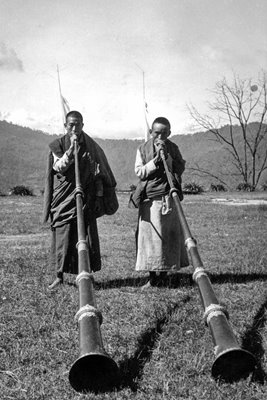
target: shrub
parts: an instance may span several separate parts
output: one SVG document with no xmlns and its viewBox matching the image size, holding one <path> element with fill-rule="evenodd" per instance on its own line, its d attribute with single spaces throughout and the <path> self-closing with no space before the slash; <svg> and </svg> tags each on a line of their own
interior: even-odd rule
<svg viewBox="0 0 267 400">
<path fill-rule="evenodd" d="M 254 189 L 252 185 L 248 183 L 240 183 L 236 188 L 237 191 L 245 191 L 250 192 L 254 191 Z"/>
<path fill-rule="evenodd" d="M 202 186 L 194 182 L 190 182 L 192 183 L 187 183 L 183 185 L 183 193 L 186 194 L 199 194 L 203 192 L 204 192 L 204 190 Z"/>
<path fill-rule="evenodd" d="M 220 184 L 211 184 L 210 186 L 210 190 L 213 191 L 219 192 L 224 191 L 222 192 L 226 191 L 226 187 L 225 189 L 224 185 Z"/>
<path fill-rule="evenodd" d="M 20 186 L 16 186 L 10 189 L 9 194 L 9 195 L 13 195 L 28 196 L 33 196 L 33 191 L 27 187 L 26 187 L 22 185 Z"/>
<path fill-rule="evenodd" d="M 267 183 L 265 183 L 261 185 L 261 190 L 266 191 L 267 191 Z"/>
</svg>

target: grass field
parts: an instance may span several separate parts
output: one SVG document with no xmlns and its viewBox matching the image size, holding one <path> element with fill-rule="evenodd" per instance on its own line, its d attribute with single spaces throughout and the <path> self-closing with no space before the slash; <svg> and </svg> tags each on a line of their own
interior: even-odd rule
<svg viewBox="0 0 267 400">
<path fill-rule="evenodd" d="M 202 320 L 203 311 L 197 288 L 192 282 L 192 266 L 184 269 L 170 279 L 169 287 L 161 287 L 142 292 L 139 287 L 146 282 L 147 276 L 134 271 L 135 259 L 135 244 L 134 235 L 137 217 L 137 211 L 127 208 L 128 195 L 119 194 L 120 208 L 114 216 L 100 218 L 99 229 L 103 265 L 102 271 L 95 274 L 97 307 L 104 314 L 101 329 L 105 349 L 119 366 L 121 380 L 117 389 L 107 393 L 95 394 L 78 394 L 70 387 L 68 376 L 71 365 L 79 355 L 78 327 L 74 321 L 74 316 L 78 309 L 78 289 L 73 285 L 74 277 L 68 275 L 68 283 L 52 293 L 46 289 L 56 275 L 49 265 L 50 228 L 41 224 L 42 197 L 0 197 L 0 240 L 1 280 L 0 305 L 0 397 L 4 400 L 14 399 L 19 400 L 135 399 L 238 400 L 265 400 L 267 391 L 267 330 L 266 317 L 267 295 L 266 291 L 267 267 L 266 229 L 267 225 L 267 205 L 232 205 L 211 202 L 213 197 L 242 198 L 263 198 L 264 194 L 207 194 L 185 197 L 183 208 L 193 236 L 197 239 L 199 252 L 205 267 L 209 272 L 214 290 L 222 303 L 226 305 L 230 315 L 230 321 L 240 345 L 254 354 L 257 360 L 257 366 L 254 373 L 246 379 L 232 384 L 215 382 L 210 374 L 214 359 L 212 336 Z"/>
</svg>

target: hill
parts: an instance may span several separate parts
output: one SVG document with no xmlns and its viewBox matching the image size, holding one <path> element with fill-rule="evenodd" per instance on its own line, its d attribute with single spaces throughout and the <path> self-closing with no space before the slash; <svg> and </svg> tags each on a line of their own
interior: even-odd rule
<svg viewBox="0 0 267 400">
<path fill-rule="evenodd" d="M 33 189 L 36 194 L 43 189 L 48 145 L 56 136 L 49 135 L 42 132 L 23 127 L 4 121 L 0 121 L 0 169 L 1 173 L 0 192 L 5 193 L 12 187 L 16 185 L 24 185 Z M 207 187 L 216 180 L 210 177 L 201 177 L 196 173 L 191 171 L 189 168 L 196 164 L 200 164 L 209 170 L 216 176 L 222 172 L 230 171 L 230 176 L 225 179 L 230 187 L 234 187 L 241 180 L 234 175 L 228 152 L 224 149 L 223 145 L 213 140 L 212 134 L 208 132 L 202 132 L 189 135 L 177 135 L 171 136 L 171 140 L 178 145 L 186 162 L 186 169 L 183 178 L 183 182 L 190 182 L 195 181 Z M 129 189 L 129 186 L 137 181 L 134 172 L 134 164 L 136 151 L 137 147 L 141 144 L 141 140 L 129 140 L 125 139 L 121 140 L 103 139 L 95 138 L 96 142 L 102 147 L 106 154 L 117 181 L 119 189 Z M 241 135 L 237 126 L 236 134 Z"/>
</svg>

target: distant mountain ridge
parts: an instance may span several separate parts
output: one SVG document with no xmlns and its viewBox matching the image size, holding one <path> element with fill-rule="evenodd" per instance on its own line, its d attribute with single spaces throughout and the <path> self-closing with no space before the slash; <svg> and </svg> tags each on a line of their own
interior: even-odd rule
<svg viewBox="0 0 267 400">
<path fill-rule="evenodd" d="M 24 185 L 33 189 L 36 194 L 43 189 L 46 166 L 46 162 L 48 151 L 48 145 L 57 135 L 49 135 L 42 132 L 23 127 L 4 121 L 0 121 L 0 192 L 5 193 L 11 188 L 17 185 Z M 188 169 L 196 163 L 203 165 L 215 175 L 221 171 L 222 165 L 231 166 L 228 153 L 224 149 L 223 145 L 213 140 L 213 135 L 207 131 L 188 135 L 174 135 L 169 138 L 178 145 L 183 157 L 186 161 L 186 168 L 183 178 L 183 182 L 197 182 L 208 187 L 211 182 L 216 182 L 216 180 L 210 177 L 201 177 L 194 173 Z M 108 159 L 117 181 L 117 187 L 120 189 L 129 189 L 129 185 L 137 183 L 137 179 L 134 173 L 134 166 L 136 151 L 142 140 L 114 139 L 101 139 L 92 137 L 103 149 Z M 227 178 L 229 186 L 233 186 L 241 180 L 232 174 L 232 177 Z"/>
</svg>

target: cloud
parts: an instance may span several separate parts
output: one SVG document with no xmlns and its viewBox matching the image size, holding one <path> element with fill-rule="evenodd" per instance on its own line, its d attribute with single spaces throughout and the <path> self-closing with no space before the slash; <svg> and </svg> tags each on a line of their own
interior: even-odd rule
<svg viewBox="0 0 267 400">
<path fill-rule="evenodd" d="M 60 117 L 56 116 L 52 116 L 48 121 L 46 115 L 39 116 L 33 111 L 29 112 L 29 111 L 23 108 L 16 108 L 10 111 L 0 111 L 0 120 L 5 120 L 10 123 L 25 127 L 28 127 L 34 130 L 41 130 L 45 132 L 53 133 L 57 132 L 61 134 L 63 131 L 62 127 L 63 127 Z"/>
<path fill-rule="evenodd" d="M 209 45 L 203 45 L 201 49 L 201 56 L 209 62 L 216 62 L 220 60 L 221 60 L 222 56 L 221 51 L 216 49 L 213 47 Z"/>
<path fill-rule="evenodd" d="M 28 120 L 28 115 L 25 109 L 16 109 L 15 110 L 7 112 L 6 115 L 6 119 L 9 123 L 10 122 L 18 124 L 22 124 L 26 121 Z"/>
<path fill-rule="evenodd" d="M 2 113 L 0 110 L 0 119 L 3 120 L 7 120 L 9 118 L 10 114 L 10 113 L 6 111 L 2 111 Z"/>
<path fill-rule="evenodd" d="M 2 41 L 0 44 L 0 69 L 3 69 L 11 71 L 16 71 L 23 72 L 24 70 L 22 61 L 19 59 L 14 49 L 12 48 L 8 48 Z"/>
</svg>

